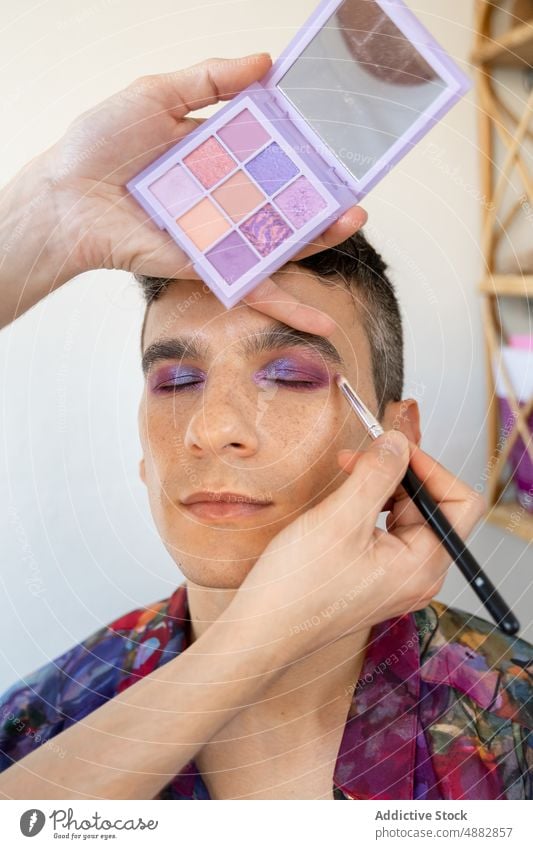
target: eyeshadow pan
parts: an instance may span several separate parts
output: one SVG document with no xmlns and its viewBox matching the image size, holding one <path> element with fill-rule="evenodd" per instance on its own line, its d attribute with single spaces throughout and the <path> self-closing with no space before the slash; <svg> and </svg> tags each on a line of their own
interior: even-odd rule
<svg viewBox="0 0 533 849">
<path fill-rule="evenodd" d="M 302 175 L 273 199 L 276 204 L 295 228 L 300 228 L 320 211 L 327 207 L 327 203 L 306 177 Z"/>
<path fill-rule="evenodd" d="M 269 134 L 253 116 L 248 109 L 245 109 L 241 112 L 218 131 L 218 135 L 237 158 L 242 161 L 268 142 L 271 138 Z"/>
<path fill-rule="evenodd" d="M 293 231 L 269 202 L 243 224 L 239 228 L 245 235 L 250 242 L 263 257 L 269 254 L 291 235 Z"/>
<path fill-rule="evenodd" d="M 214 137 L 210 137 L 182 160 L 185 164 L 205 188 L 210 188 L 228 174 L 235 169 L 237 164 L 222 146 Z"/>
<path fill-rule="evenodd" d="M 260 261 L 243 239 L 237 232 L 233 232 L 215 246 L 215 247 L 205 254 L 206 257 L 218 271 L 227 283 L 232 284 L 237 280 L 247 271 Z"/>
<path fill-rule="evenodd" d="M 178 224 L 200 251 L 208 247 L 230 229 L 230 223 L 218 210 L 209 198 L 205 198 L 176 220 Z"/>
<path fill-rule="evenodd" d="M 299 169 L 295 164 L 284 152 L 277 142 L 273 142 L 244 166 L 260 186 L 269 194 L 273 194 L 284 186 L 291 179 L 299 173 Z"/>
<path fill-rule="evenodd" d="M 250 179 L 245 173 L 239 171 L 227 180 L 211 193 L 216 200 L 234 221 L 239 221 L 257 207 L 265 201 L 265 196 Z"/>
<path fill-rule="evenodd" d="M 149 186 L 149 189 L 170 214 L 174 217 L 183 209 L 190 205 L 195 199 L 201 196 L 202 191 L 181 165 L 176 165 Z"/>
</svg>

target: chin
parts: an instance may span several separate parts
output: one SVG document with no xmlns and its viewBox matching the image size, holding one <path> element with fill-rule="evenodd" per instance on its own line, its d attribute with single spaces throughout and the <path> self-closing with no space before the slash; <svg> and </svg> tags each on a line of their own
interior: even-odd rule
<svg viewBox="0 0 533 849">
<path fill-rule="evenodd" d="M 253 567 L 253 563 L 246 567 L 241 564 L 235 566 L 235 568 L 228 567 L 227 563 L 219 569 L 211 564 L 203 567 L 194 566 L 180 561 L 178 565 L 186 579 L 197 586 L 212 589 L 231 590 L 238 589 L 246 577 Z"/>
<path fill-rule="evenodd" d="M 176 534 L 175 528 L 172 535 L 176 542 L 160 537 L 171 558 L 187 580 L 199 586 L 217 589 L 235 589 L 239 587 L 255 564 L 267 545 L 268 540 L 255 540 L 253 544 L 242 539 L 236 544 L 232 545 L 227 537 L 224 545 L 224 537 L 220 536 L 210 544 L 206 546 L 206 539 L 191 539 L 190 534 Z M 185 538 L 190 541 L 186 548 L 177 542 Z"/>
</svg>

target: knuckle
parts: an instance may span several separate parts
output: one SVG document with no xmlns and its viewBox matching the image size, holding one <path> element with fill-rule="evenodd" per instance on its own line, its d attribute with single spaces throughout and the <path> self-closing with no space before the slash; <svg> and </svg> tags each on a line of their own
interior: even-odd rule
<svg viewBox="0 0 533 849">
<path fill-rule="evenodd" d="M 205 68 L 209 68 L 210 66 L 225 62 L 223 58 L 216 56 L 211 56 L 204 59 L 200 64 Z"/>
<path fill-rule="evenodd" d="M 150 81 L 152 75 L 141 75 L 133 80 L 129 85 L 128 88 L 135 91 L 141 89 L 147 85 Z"/>
<path fill-rule="evenodd" d="M 137 98 L 150 94 L 153 89 L 156 89 L 161 86 L 165 78 L 163 74 L 146 74 L 138 77 L 127 87 L 126 91 Z"/>
</svg>

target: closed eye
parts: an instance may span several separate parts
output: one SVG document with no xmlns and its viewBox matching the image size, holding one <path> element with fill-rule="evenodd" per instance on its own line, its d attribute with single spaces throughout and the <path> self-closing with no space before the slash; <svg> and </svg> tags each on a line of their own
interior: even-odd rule
<svg viewBox="0 0 533 849">
<path fill-rule="evenodd" d="M 161 384 L 155 387 L 155 391 L 162 392 L 176 392 L 196 386 L 203 381 L 198 380 L 186 381 L 180 380 L 180 382 L 169 382 Z M 317 381 L 311 380 L 296 380 L 277 378 L 268 378 L 267 380 L 278 384 L 295 388 L 312 387 L 319 385 Z"/>
<path fill-rule="evenodd" d="M 155 392 L 175 392 L 192 387 L 196 386 L 202 382 L 202 381 L 193 376 L 194 380 L 186 380 L 192 376 L 183 376 L 176 380 L 168 382 L 162 383 L 154 387 Z"/>
<path fill-rule="evenodd" d="M 272 382 L 277 383 L 283 385 L 294 387 L 312 387 L 318 385 L 317 381 L 309 380 L 293 380 L 287 379 L 277 378 L 272 380 Z"/>
<path fill-rule="evenodd" d="M 301 369 L 288 368 L 287 366 L 283 367 L 268 369 L 260 374 L 260 382 L 265 381 L 292 388 L 315 388 L 323 385 L 323 382 L 315 376 L 307 373 Z"/>
</svg>

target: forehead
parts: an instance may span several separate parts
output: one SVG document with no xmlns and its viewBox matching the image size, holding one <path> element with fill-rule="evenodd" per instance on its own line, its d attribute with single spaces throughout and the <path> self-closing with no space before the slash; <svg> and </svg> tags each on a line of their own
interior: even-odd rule
<svg viewBox="0 0 533 849">
<path fill-rule="evenodd" d="M 148 310 L 144 332 L 143 351 L 157 340 L 195 334 L 208 346 L 215 346 L 213 353 L 237 340 L 256 333 L 271 324 L 275 320 L 241 301 L 228 311 L 202 280 L 180 280 L 170 284 L 163 294 L 151 304 Z M 368 368 L 370 364 L 370 353 L 368 340 L 362 324 L 362 312 L 366 307 L 356 292 L 348 291 L 342 281 L 329 278 L 327 284 L 322 283 L 314 273 L 290 262 L 272 277 L 280 288 L 296 297 L 301 302 L 321 310 L 333 318 L 338 326 L 328 338 L 338 350 L 346 363 Z"/>
</svg>

